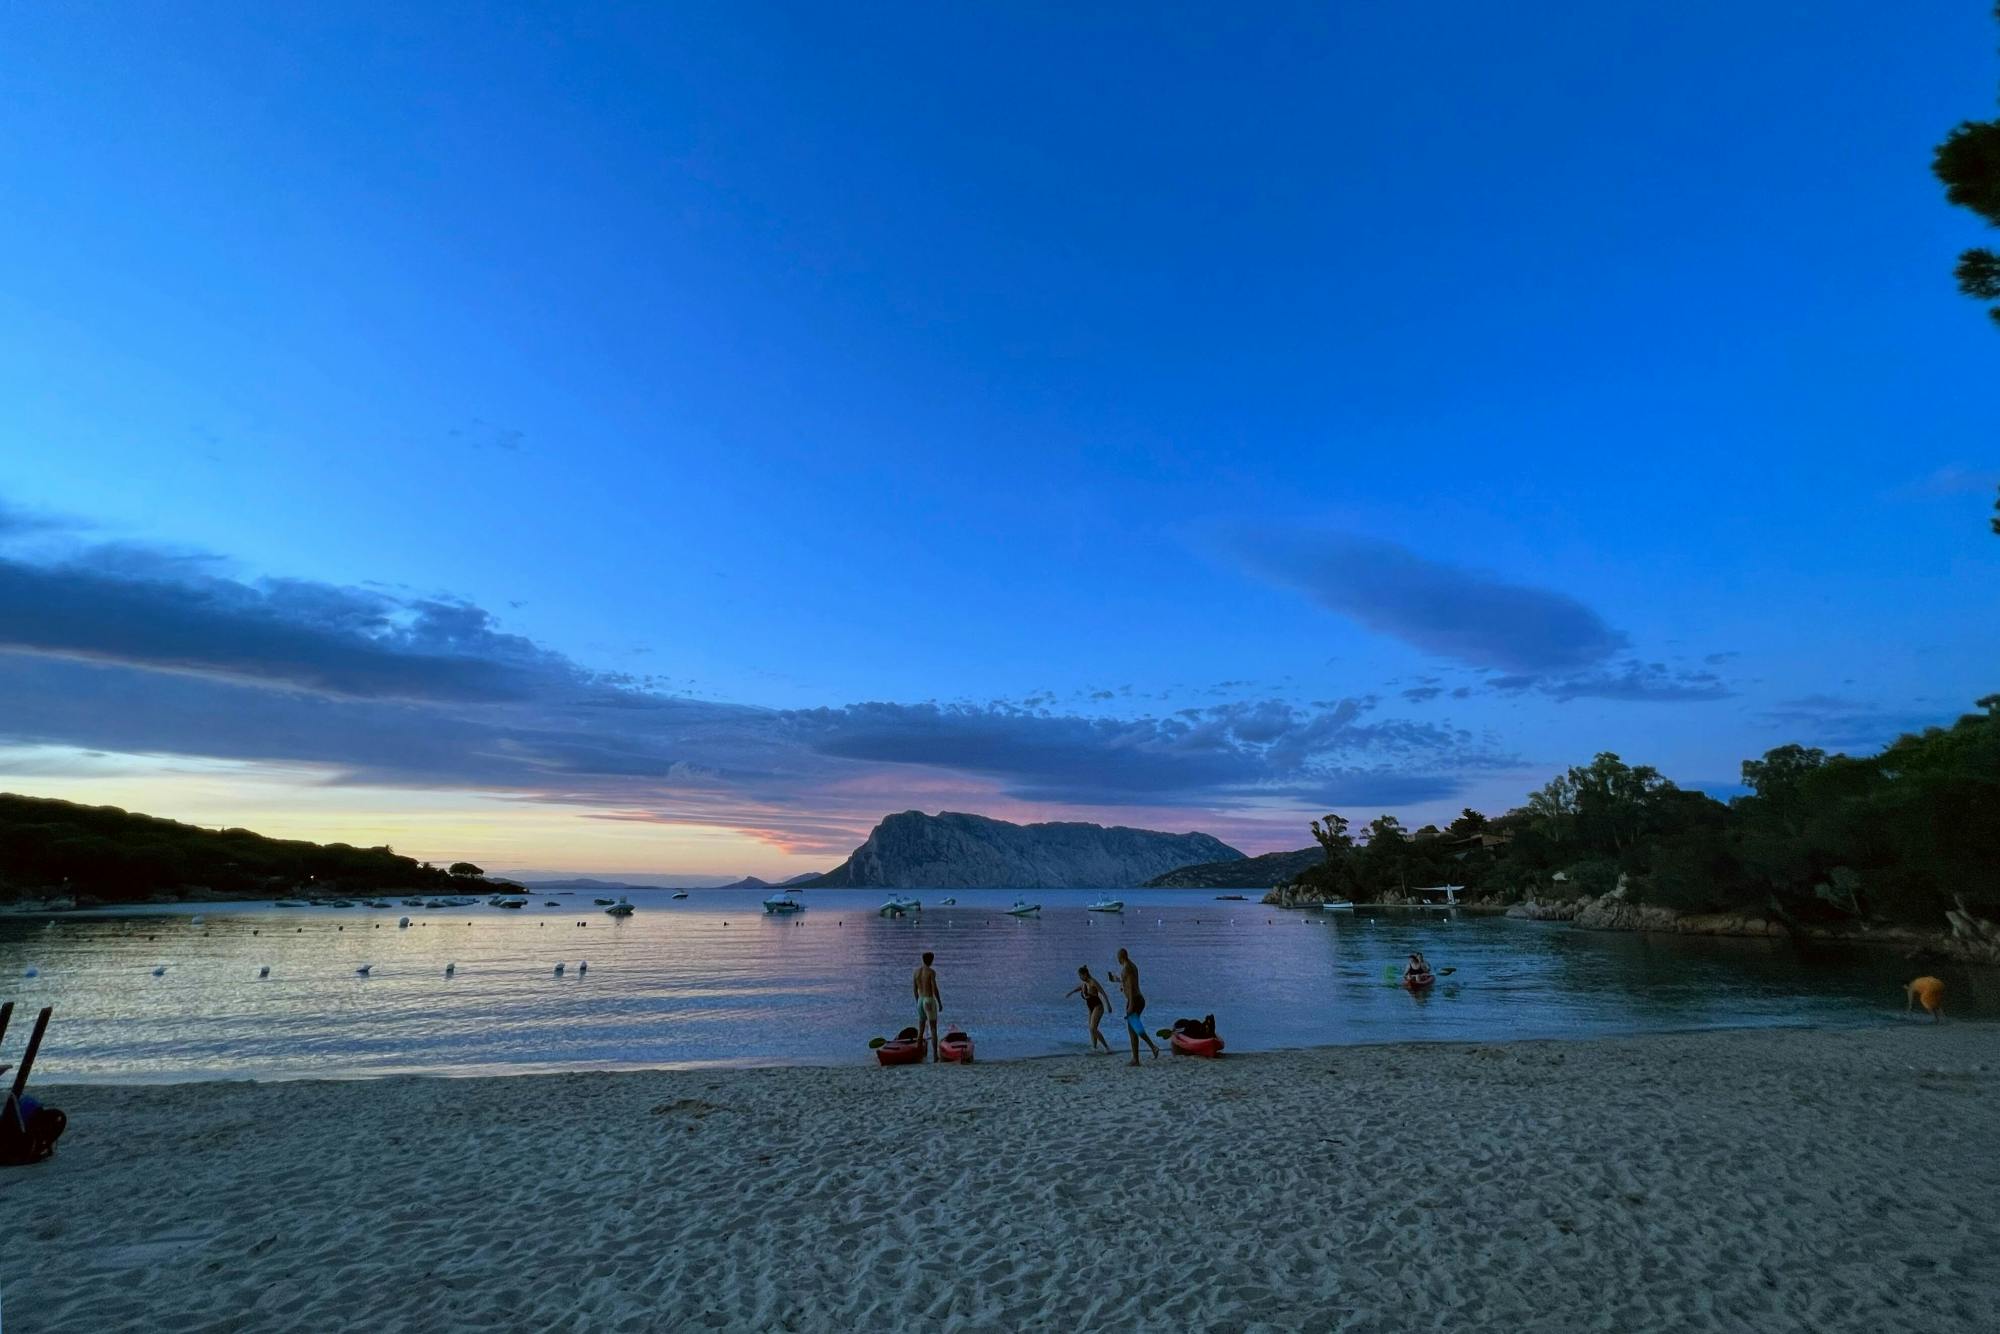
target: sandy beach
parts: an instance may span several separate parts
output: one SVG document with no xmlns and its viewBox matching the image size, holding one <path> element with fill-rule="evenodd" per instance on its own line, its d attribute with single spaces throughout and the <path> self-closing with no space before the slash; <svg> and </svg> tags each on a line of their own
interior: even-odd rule
<svg viewBox="0 0 2000 1334">
<path fill-rule="evenodd" d="M 1914 1024 L 1856 1031 L 1755 1031 L 1522 1044 L 1337 1048 L 1130 1067 L 1109 1057 L 887 1070 L 868 1067 L 42 1089 L 71 1115 L 70 1135 L 51 1164 L 0 1174 L 0 1286 L 8 1331 L 670 1329 L 1760 1330 L 1959 1330 L 1983 1326 L 2000 1303 L 2000 1026 Z"/>
</svg>

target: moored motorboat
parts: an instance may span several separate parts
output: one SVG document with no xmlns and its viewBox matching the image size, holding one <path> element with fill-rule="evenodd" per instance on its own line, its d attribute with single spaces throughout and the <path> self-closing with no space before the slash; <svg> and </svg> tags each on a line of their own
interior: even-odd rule
<svg viewBox="0 0 2000 1334">
<path fill-rule="evenodd" d="M 913 897 L 893 895 L 878 908 L 879 915 L 886 917 L 901 917 L 911 912 L 921 912 L 922 906 L 921 901 Z"/>
<path fill-rule="evenodd" d="M 761 903 L 766 913 L 783 915 L 803 911 L 806 907 L 790 890 L 766 897 Z"/>
<path fill-rule="evenodd" d="M 1040 903 L 1029 904 L 1025 900 L 1017 899 L 1013 905 L 1006 910 L 1008 914 L 1020 917 L 1026 917 L 1040 914 L 1041 907 Z"/>
<path fill-rule="evenodd" d="M 1102 899 L 1087 905 L 1087 911 L 1103 913 L 1122 913 L 1124 906 L 1122 900 Z"/>
<path fill-rule="evenodd" d="M 598 906 L 609 906 L 617 901 L 610 898 L 599 897 L 594 899 L 594 903 Z"/>
<path fill-rule="evenodd" d="M 301 908 L 310 906 L 306 901 L 295 899 L 280 899 L 275 901 L 274 906 L 282 908 Z"/>
<path fill-rule="evenodd" d="M 1321 904 L 1320 909 L 1324 912 L 1334 912 L 1353 911 L 1356 905 L 1350 900 L 1331 900 Z"/>
<path fill-rule="evenodd" d="M 622 898 L 603 909 L 607 914 L 616 918 L 630 917 L 636 909 L 626 900 Z"/>
<path fill-rule="evenodd" d="M 684 900 L 690 897 L 688 891 L 682 890 L 674 893 L 671 897 L 676 900 Z"/>
</svg>

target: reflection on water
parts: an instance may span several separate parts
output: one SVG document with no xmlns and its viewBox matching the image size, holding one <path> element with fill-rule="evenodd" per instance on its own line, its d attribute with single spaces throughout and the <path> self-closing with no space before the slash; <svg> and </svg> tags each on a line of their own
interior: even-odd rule
<svg viewBox="0 0 2000 1334">
<path fill-rule="evenodd" d="M 1232 1050 L 1385 1041 L 1563 1036 L 1709 1026 L 1877 1022 L 1894 1016 L 1912 966 L 1874 952 L 1803 957 L 1785 942 L 1690 939 L 1578 932 L 1554 925 L 1421 913 L 1299 914 L 1171 891 L 1124 891 L 1124 915 L 1085 913 L 1097 891 L 1038 891 L 1040 919 L 1008 917 L 1013 891 L 956 891 L 957 907 L 932 906 L 903 921 L 878 917 L 876 891 L 810 891 L 798 917 L 767 917 L 747 892 L 634 893 L 638 914 L 619 922 L 578 896 L 522 910 L 376 911 L 228 905 L 141 914 L 0 919 L 0 999 L 58 1007 L 37 1077 L 49 1080 L 300 1076 L 866 1060 L 865 1040 L 914 1022 L 908 977 L 923 949 L 937 952 L 946 1021 L 967 1027 L 989 1060 L 1085 1050 L 1083 1005 L 1065 996 L 1081 963 L 1104 975 L 1121 945 L 1141 964 L 1151 1026 L 1213 1011 Z M 1428 996 L 1411 996 L 1392 982 L 1411 949 L 1454 971 Z M 1947 970 L 1958 1015 L 1992 1009 L 1978 970 Z M 1115 1016 L 1105 1032 L 1123 1045 Z"/>
</svg>

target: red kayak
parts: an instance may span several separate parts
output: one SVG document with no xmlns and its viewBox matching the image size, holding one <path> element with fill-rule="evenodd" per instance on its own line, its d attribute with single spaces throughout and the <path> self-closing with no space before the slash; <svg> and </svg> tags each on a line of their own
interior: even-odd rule
<svg viewBox="0 0 2000 1334">
<path fill-rule="evenodd" d="M 938 1045 L 938 1057 L 941 1062 L 972 1063 L 974 1054 L 974 1045 L 969 1036 L 962 1032 L 950 1032 L 940 1039 Z"/>
<path fill-rule="evenodd" d="M 1435 975 L 1425 974 L 1415 977 L 1405 977 L 1401 985 L 1414 992 L 1430 988 L 1436 981 Z"/>
<path fill-rule="evenodd" d="M 902 1065 L 920 1063 L 924 1058 L 926 1050 L 924 1043 L 917 1039 L 898 1039 L 890 1040 L 874 1050 L 879 1062 L 882 1066 Z"/>
<path fill-rule="evenodd" d="M 1170 1036 L 1170 1043 L 1175 1051 L 1184 1054 L 1207 1057 L 1217 1057 L 1223 1051 L 1224 1041 L 1218 1036 L 1203 1038 L 1189 1036 L 1176 1029 Z"/>
</svg>

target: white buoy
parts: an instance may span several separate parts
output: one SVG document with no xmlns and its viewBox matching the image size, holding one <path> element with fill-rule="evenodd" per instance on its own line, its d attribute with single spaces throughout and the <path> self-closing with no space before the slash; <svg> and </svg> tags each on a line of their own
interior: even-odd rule
<svg viewBox="0 0 2000 1334">
<path fill-rule="evenodd" d="M 156 977 L 163 976 L 167 969 L 167 965 L 158 965 L 152 971 L 152 975 Z"/>
<path fill-rule="evenodd" d="M 369 976 L 372 968 L 372 964 L 361 966 L 355 970 L 356 974 L 364 977 Z"/>
<path fill-rule="evenodd" d="M 260 967 L 258 978 L 268 978 L 270 971 L 270 967 L 267 965 Z"/>
<path fill-rule="evenodd" d="M 560 962 L 554 966 L 553 972 L 555 976 L 559 977 L 563 975 L 565 971 L 565 964 Z"/>
</svg>

